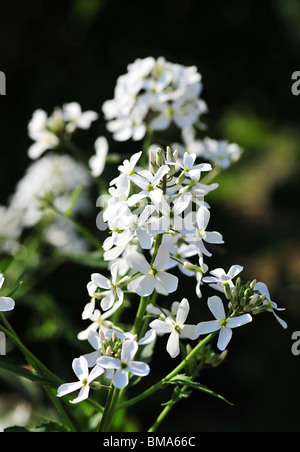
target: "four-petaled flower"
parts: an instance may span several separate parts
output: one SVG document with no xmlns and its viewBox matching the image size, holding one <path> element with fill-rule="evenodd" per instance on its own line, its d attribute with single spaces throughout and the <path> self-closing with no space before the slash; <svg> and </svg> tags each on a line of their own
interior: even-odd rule
<svg viewBox="0 0 300 452">
<path fill-rule="evenodd" d="M 186 338 L 194 340 L 198 337 L 195 330 L 195 325 L 191 325 L 185 324 L 190 308 L 189 304 L 187 299 L 183 299 L 177 308 L 176 318 L 175 319 L 171 316 L 166 316 L 163 320 L 159 319 L 154 320 L 149 324 L 150 328 L 154 329 L 158 335 L 170 334 L 167 344 L 167 350 L 171 357 L 174 358 L 179 355 L 180 351 L 180 347 L 179 342 L 180 338 Z"/>
<path fill-rule="evenodd" d="M 151 295 L 155 289 L 161 295 L 167 295 L 177 290 L 178 283 L 178 279 L 176 276 L 164 271 L 168 265 L 170 258 L 168 247 L 165 245 L 161 245 L 154 260 L 153 264 L 150 265 L 147 261 L 145 257 L 137 252 L 130 253 L 126 258 L 126 260 L 129 266 L 136 271 L 143 274 L 143 275 L 131 281 L 128 285 L 128 290 L 134 292 L 143 297 Z"/>
<path fill-rule="evenodd" d="M 213 315 L 215 316 L 216 320 L 204 322 L 200 322 L 196 327 L 196 334 L 200 336 L 200 335 L 204 335 L 220 330 L 217 346 L 221 352 L 225 350 L 232 337 L 232 329 L 246 324 L 252 321 L 252 318 L 250 314 L 245 314 L 235 317 L 231 317 L 227 318 L 224 308 L 222 300 L 217 296 L 213 296 L 208 299 L 208 306 Z"/>
<path fill-rule="evenodd" d="M 103 368 L 97 365 L 89 372 L 88 362 L 85 357 L 81 356 L 81 357 L 74 359 L 72 365 L 73 370 L 79 381 L 78 382 L 68 383 L 62 384 L 58 389 L 57 396 L 60 397 L 64 396 L 77 390 L 80 390 L 79 395 L 74 399 L 70 402 L 74 404 L 81 402 L 87 399 L 89 395 L 90 387 L 91 383 L 105 372 Z"/>
<path fill-rule="evenodd" d="M 103 356 L 97 359 L 97 365 L 108 370 L 115 370 L 115 372 L 112 381 L 113 385 L 117 388 L 122 389 L 129 384 L 129 380 L 128 372 L 140 377 L 148 376 L 150 369 L 146 363 L 137 361 L 133 361 L 133 359 L 136 354 L 138 349 L 138 343 L 134 340 L 125 340 L 122 346 L 121 356 L 120 359 L 111 357 Z"/>
<path fill-rule="evenodd" d="M 239 265 L 233 265 L 226 274 L 225 269 L 219 268 L 211 271 L 210 274 L 213 276 L 208 276 L 203 278 L 202 281 L 206 283 L 209 283 L 211 287 L 219 291 L 224 293 L 224 287 L 227 283 L 232 291 L 233 287 L 234 289 L 234 285 L 232 281 L 237 275 L 243 271 L 243 267 Z"/>
<path fill-rule="evenodd" d="M 123 292 L 117 284 L 118 264 L 116 263 L 111 266 L 111 272 L 112 278 L 110 280 L 102 275 L 97 273 L 92 274 L 91 279 L 92 280 L 89 284 L 89 291 L 94 290 L 95 292 L 98 288 L 105 289 L 105 292 L 103 292 L 104 297 L 101 302 L 101 306 L 104 311 L 109 310 L 117 299 L 119 307 L 122 304 L 124 296 Z"/>
</svg>

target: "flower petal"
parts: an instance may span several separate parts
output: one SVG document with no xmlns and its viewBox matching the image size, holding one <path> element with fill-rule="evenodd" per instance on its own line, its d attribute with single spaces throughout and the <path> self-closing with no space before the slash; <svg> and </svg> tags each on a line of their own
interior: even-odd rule
<svg viewBox="0 0 300 452">
<path fill-rule="evenodd" d="M 0 311 L 5 312 L 13 310 L 15 306 L 15 302 L 12 298 L 6 297 L 0 297 Z"/>
<path fill-rule="evenodd" d="M 153 276 L 149 275 L 144 275 L 134 280 L 128 284 L 128 289 L 130 292 L 134 292 L 143 297 L 148 296 L 152 294 L 155 288 L 155 279 Z"/>
<path fill-rule="evenodd" d="M 170 255 L 168 246 L 164 244 L 162 244 L 159 249 L 157 253 L 156 257 L 153 264 L 154 268 L 158 270 L 164 270 L 167 266 L 169 262 L 170 258 Z"/>
<path fill-rule="evenodd" d="M 128 371 L 135 375 L 142 377 L 147 376 L 150 372 L 150 368 L 147 364 L 143 362 L 139 362 L 135 361 L 136 362 L 130 362 L 132 363 L 128 366 L 127 371 Z"/>
<path fill-rule="evenodd" d="M 171 357 L 174 358 L 179 355 L 180 351 L 179 340 L 179 333 L 176 331 L 172 331 L 167 343 L 167 350 Z"/>
<path fill-rule="evenodd" d="M 92 370 L 88 378 L 88 383 L 90 383 L 96 379 L 106 371 L 101 367 L 98 365 L 96 365 Z"/>
<path fill-rule="evenodd" d="M 101 356 L 97 361 L 97 365 L 105 369 L 120 369 L 121 365 L 121 361 L 119 359 L 111 357 L 103 356 Z"/>
<path fill-rule="evenodd" d="M 248 323 L 252 322 L 252 318 L 250 314 L 245 314 L 240 316 L 232 318 L 228 320 L 228 327 L 230 328 L 234 328 L 239 327 Z"/>
<path fill-rule="evenodd" d="M 191 340 L 193 340 L 197 339 L 198 335 L 197 333 L 196 335 L 196 326 L 194 325 L 185 325 L 181 328 L 181 332 L 180 334 L 182 337 L 187 338 Z"/>
<path fill-rule="evenodd" d="M 90 388 L 87 384 L 86 386 L 82 387 L 77 398 L 76 398 L 69 402 L 73 404 L 79 403 L 87 399 L 89 395 Z"/>
<path fill-rule="evenodd" d="M 171 333 L 173 331 L 173 327 L 172 324 L 158 319 L 157 319 L 153 321 L 152 321 L 149 326 L 154 330 L 155 330 L 158 335 L 162 335 L 167 333 Z"/>
<path fill-rule="evenodd" d="M 87 378 L 89 373 L 87 360 L 82 356 L 81 357 L 74 359 L 72 363 L 72 367 L 74 372 L 78 379 L 82 381 L 83 380 Z"/>
<path fill-rule="evenodd" d="M 218 350 L 224 351 L 226 348 L 232 337 L 232 331 L 231 329 L 227 327 L 222 327 L 224 328 L 221 328 L 219 335 L 217 346 L 220 349 Z"/>
<path fill-rule="evenodd" d="M 121 360 L 122 362 L 131 363 L 138 349 L 138 345 L 136 341 L 132 340 L 126 340 L 123 344 L 121 354 Z"/>
<path fill-rule="evenodd" d="M 133 253 L 129 253 L 126 257 L 126 261 L 129 267 L 133 268 L 134 270 L 144 274 L 147 274 L 151 268 L 150 264 L 149 264 L 144 256 L 137 252 L 131 252 Z"/>
<path fill-rule="evenodd" d="M 171 293 L 175 292 L 177 290 L 178 284 L 178 279 L 176 276 L 166 272 L 161 271 L 155 275 L 155 279 L 160 283 L 165 290 L 164 292 Z M 158 289 L 158 287 L 155 288 Z"/>
<path fill-rule="evenodd" d="M 83 382 L 79 381 L 78 382 L 62 384 L 58 389 L 57 394 L 58 397 L 61 397 L 68 394 L 80 389 L 81 387 L 82 389 L 82 383 Z"/>
<path fill-rule="evenodd" d="M 119 369 L 115 374 L 113 379 L 113 383 L 116 388 L 121 389 L 122 389 L 127 386 L 129 381 L 128 376 L 128 372 L 125 370 Z"/>
<path fill-rule="evenodd" d="M 109 279 L 100 274 L 96 273 L 94 274 L 92 274 L 91 278 L 93 283 L 98 287 L 101 288 L 105 289 L 109 289 L 111 284 L 110 283 Z"/>
<path fill-rule="evenodd" d="M 221 327 L 220 323 L 216 320 L 212 321 L 201 322 L 196 326 L 196 330 L 195 330 L 197 335 L 205 335 L 219 330 Z"/>
<path fill-rule="evenodd" d="M 213 296 L 208 299 L 208 306 L 210 310 L 217 320 L 222 320 L 226 318 L 226 316 L 224 308 L 223 303 L 220 297 L 216 296 Z"/>
<path fill-rule="evenodd" d="M 182 325 L 184 324 L 187 318 L 190 308 L 188 301 L 185 297 L 181 302 L 178 308 L 176 318 L 176 323 L 178 323 Z"/>
</svg>

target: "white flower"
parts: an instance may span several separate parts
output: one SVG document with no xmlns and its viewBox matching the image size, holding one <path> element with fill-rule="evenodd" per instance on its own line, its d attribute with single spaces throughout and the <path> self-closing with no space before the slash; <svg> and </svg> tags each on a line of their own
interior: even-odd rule
<svg viewBox="0 0 300 452">
<path fill-rule="evenodd" d="M 108 151 L 108 143 L 105 137 L 99 137 L 95 142 L 95 146 L 96 154 L 90 158 L 89 163 L 89 165 L 91 169 L 91 173 L 93 177 L 98 177 L 103 173 L 105 165 L 107 155 Z"/>
<path fill-rule="evenodd" d="M 258 291 L 261 295 L 265 295 L 266 299 L 264 300 L 263 304 L 269 306 L 269 309 L 267 309 L 268 312 L 272 312 L 276 319 L 285 330 L 287 327 L 287 323 L 280 318 L 275 312 L 275 310 L 279 311 L 283 311 L 286 309 L 284 308 L 278 308 L 277 304 L 271 300 L 270 294 L 266 284 L 262 283 L 263 282 L 258 282 L 253 289 Z"/>
<path fill-rule="evenodd" d="M 199 323 L 196 327 L 196 335 L 204 335 L 220 330 L 217 346 L 218 346 L 219 350 L 224 351 L 226 348 L 232 337 L 232 329 L 246 324 L 252 321 L 252 318 L 250 314 L 244 314 L 240 316 L 231 318 L 227 318 L 225 312 L 222 300 L 217 296 L 213 296 L 208 299 L 208 306 L 210 310 L 216 319 L 217 320 L 204 322 Z"/>
<path fill-rule="evenodd" d="M 150 57 L 143 59 L 138 59 L 127 67 L 128 72 L 118 78 L 114 92 L 114 98 L 105 102 L 103 106 L 104 117 L 108 120 L 107 127 L 117 141 L 124 141 L 132 138 L 137 141 L 143 138 L 146 132 L 146 128 L 150 121 L 150 127 L 157 130 L 163 130 L 169 127 L 173 121 L 179 128 L 199 123 L 199 116 L 207 110 L 206 104 L 200 98 L 202 89 L 201 76 L 197 71 L 196 67 L 185 67 L 181 65 L 169 63 L 163 57 L 156 59 Z"/>
<path fill-rule="evenodd" d="M 186 176 L 194 180 L 199 181 L 201 174 L 201 172 L 206 171 L 211 171 L 212 169 L 211 165 L 207 163 L 203 163 L 195 165 L 195 161 L 197 157 L 197 155 L 193 153 L 189 154 L 190 153 L 185 152 L 183 157 L 183 161 L 182 165 L 181 163 L 166 162 L 166 164 L 171 165 L 179 166 L 185 174 L 185 176 Z"/>
<path fill-rule="evenodd" d="M 81 185 L 85 187 L 85 189 L 91 185 L 91 177 L 89 172 L 79 163 L 72 158 L 66 155 L 58 155 L 50 153 L 39 160 L 34 162 L 28 167 L 24 176 L 17 184 L 16 190 L 11 199 L 9 208 L 20 213 L 23 227 L 31 227 L 40 221 L 45 213 L 39 209 L 40 201 L 38 200 L 50 192 L 53 194 L 55 207 L 62 211 L 68 207 L 72 194 L 77 187 Z M 80 195 L 74 208 L 73 212 L 88 212 L 92 205 L 87 195 L 87 191 L 83 190 Z"/>
<path fill-rule="evenodd" d="M 11 311 L 13 310 L 15 306 L 15 302 L 12 298 L 8 297 L 0 297 L 0 312 L 4 312 Z M 3 275 L 4 274 L 0 274 L 0 289 L 1 289 L 4 283 L 5 279 Z"/>
<path fill-rule="evenodd" d="M 128 176 L 132 176 L 130 175 L 134 174 L 134 170 L 142 154 L 142 151 L 139 152 L 131 156 L 130 160 L 126 159 L 122 162 L 124 163 L 118 167 L 118 170 L 122 173 L 127 175 Z M 114 181 L 110 182 L 113 183 L 113 182 Z"/>
<path fill-rule="evenodd" d="M 211 256 L 211 254 L 206 248 L 203 241 L 212 244 L 220 244 L 224 243 L 222 236 L 219 232 L 214 231 L 210 232 L 206 230 L 210 219 L 210 212 L 206 206 L 202 206 L 198 209 L 197 216 L 197 224 L 194 230 L 193 234 L 186 235 L 186 240 L 189 242 L 193 242 L 199 249 L 204 255 Z"/>
<path fill-rule="evenodd" d="M 170 334 L 167 345 L 167 350 L 171 357 L 174 358 L 180 353 L 180 347 L 179 342 L 180 338 L 186 338 L 194 340 L 198 337 L 195 330 L 195 325 L 186 325 L 185 322 L 187 318 L 190 309 L 189 304 L 187 299 L 183 299 L 180 304 L 176 306 L 176 311 L 177 311 L 175 320 L 170 316 L 165 317 L 164 320 L 157 319 L 151 322 L 149 326 L 156 331 L 158 335 Z"/>
<path fill-rule="evenodd" d="M 106 369 L 112 369 L 116 370 L 112 382 L 115 387 L 119 389 L 122 389 L 128 385 L 129 381 L 128 373 L 131 373 L 137 376 L 142 377 L 149 375 L 150 370 L 149 366 L 145 362 L 132 361 L 138 349 L 138 345 L 136 341 L 132 340 L 125 340 L 122 346 L 121 356 L 120 359 L 115 358 L 111 357 L 102 356 L 97 360 L 97 364 L 102 367 Z"/>
<path fill-rule="evenodd" d="M 89 372 L 88 363 L 86 359 L 82 356 L 73 360 L 72 367 L 75 374 L 79 380 L 78 382 L 62 384 L 58 389 L 57 397 L 61 397 L 80 389 L 80 391 L 78 396 L 70 402 L 74 404 L 81 402 L 87 399 L 89 395 L 90 388 L 90 384 L 101 375 L 104 373 L 104 369 L 99 366 L 94 367 L 90 373 Z"/>
<path fill-rule="evenodd" d="M 224 285 L 229 284 L 231 291 L 234 287 L 234 283 L 232 281 L 237 275 L 243 271 L 243 267 L 239 265 L 233 265 L 229 270 L 227 274 L 224 269 L 220 268 L 210 271 L 210 274 L 213 276 L 208 276 L 203 278 L 203 282 L 208 283 L 209 283 L 211 287 L 221 292 L 225 293 L 224 289 Z"/>
<path fill-rule="evenodd" d="M 152 265 L 148 263 L 145 257 L 137 252 L 130 253 L 126 258 L 128 265 L 137 272 L 144 274 L 128 284 L 128 290 L 136 293 L 141 296 L 148 296 L 152 294 L 155 289 L 159 294 L 166 295 L 176 291 L 178 286 L 178 277 L 164 271 L 168 265 L 170 258 L 170 256 L 167 245 L 161 245 L 157 253 L 157 255 Z"/>
<path fill-rule="evenodd" d="M 92 323 L 84 330 L 80 332 L 77 336 L 78 340 L 87 340 L 90 331 L 96 331 L 100 328 L 105 332 L 109 329 L 113 327 L 113 323 L 107 319 L 119 308 L 118 303 L 115 303 L 113 307 L 109 310 L 108 310 L 103 313 L 98 309 L 94 309 L 95 307 L 95 299 L 92 299 L 90 303 L 86 305 L 86 310 L 90 309 L 88 313 L 83 312 L 82 318 L 90 320 Z"/>
<path fill-rule="evenodd" d="M 110 121 L 107 125 L 107 129 L 113 133 L 113 138 L 117 141 L 123 142 L 128 140 L 131 138 L 135 141 L 139 141 L 143 139 L 146 133 L 146 126 L 143 121 L 146 114 L 146 110 L 140 106 L 136 106 L 134 110 L 130 113 L 132 114 Z"/>
<path fill-rule="evenodd" d="M 203 143 L 204 148 L 202 154 L 204 158 L 210 161 L 215 165 L 223 169 L 227 169 L 231 164 L 239 159 L 242 153 L 242 150 L 236 143 L 230 144 L 226 141 L 219 141 L 209 138 L 204 138 Z"/>
<path fill-rule="evenodd" d="M 152 213 L 156 210 L 155 206 L 148 205 L 150 206 L 146 206 L 140 216 L 130 214 L 124 219 L 127 223 L 124 227 L 124 231 L 115 233 L 113 237 L 113 241 L 114 245 L 119 246 L 125 246 L 131 242 L 133 238 L 137 237 L 142 248 L 145 249 L 150 249 L 152 245 L 152 238 L 149 232 L 148 221 Z"/>
<path fill-rule="evenodd" d="M 111 271 L 112 276 L 111 280 L 98 273 L 91 274 L 91 280 L 89 287 L 90 292 L 94 292 L 99 288 L 106 290 L 101 294 L 105 296 L 101 301 L 101 306 L 104 311 L 111 309 L 117 299 L 119 307 L 122 304 L 124 297 L 122 290 L 118 287 L 117 278 L 118 271 L 118 267 L 117 263 L 112 266 Z"/>
<path fill-rule="evenodd" d="M 59 144 L 59 140 L 54 132 L 47 129 L 49 120 L 48 119 L 47 114 L 43 109 L 39 109 L 34 112 L 31 120 L 28 125 L 28 133 L 30 138 L 35 141 L 28 149 L 28 156 L 33 160 L 38 159 L 46 150 L 55 148 Z"/>
<path fill-rule="evenodd" d="M 81 107 L 79 103 L 75 102 L 71 102 L 63 105 L 62 114 L 64 121 L 68 123 L 67 128 L 69 132 L 73 132 L 76 128 L 87 129 L 91 127 L 92 122 L 98 119 L 99 115 L 94 111 L 88 110 L 90 111 L 83 112 Z"/>
<path fill-rule="evenodd" d="M 181 214 L 189 207 L 191 200 L 191 195 L 187 193 L 176 199 L 172 206 L 162 197 L 160 202 L 156 204 L 161 214 L 156 220 L 152 221 L 150 225 L 150 229 L 152 234 L 161 234 L 169 229 L 175 230 L 179 232 L 189 232 L 194 229 L 190 222 L 185 219 Z"/>
<path fill-rule="evenodd" d="M 124 215 L 127 215 L 128 209 L 128 198 L 130 190 L 130 181 L 126 174 L 122 174 L 114 181 L 116 185 L 115 187 L 110 187 L 109 192 L 111 196 L 108 200 L 107 205 L 103 213 L 103 219 L 105 222 L 112 223 L 114 222 Z"/>
<path fill-rule="evenodd" d="M 170 169 L 167 165 L 162 165 L 154 176 L 149 170 L 145 170 L 131 176 L 129 178 L 133 183 L 142 189 L 142 191 L 135 195 L 131 196 L 129 205 L 133 205 L 140 201 L 142 198 L 150 197 L 151 201 L 155 204 L 159 204 L 162 198 L 163 194 L 163 190 L 158 187 L 164 176 L 169 173 Z"/>
</svg>

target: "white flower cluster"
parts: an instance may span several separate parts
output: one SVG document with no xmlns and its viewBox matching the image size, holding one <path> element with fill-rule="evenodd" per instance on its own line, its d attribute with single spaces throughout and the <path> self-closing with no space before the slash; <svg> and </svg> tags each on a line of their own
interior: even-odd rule
<svg viewBox="0 0 300 452">
<path fill-rule="evenodd" d="M 2 235 L 6 244 L 4 251 L 11 253 L 18 250 L 17 241 L 23 230 L 34 227 L 43 221 L 45 239 L 54 246 L 64 250 L 81 251 L 87 249 L 86 243 L 76 232 L 73 226 L 66 220 L 57 216 L 47 209 L 41 210 L 41 200 L 48 195 L 53 196 L 53 203 L 57 209 L 63 212 L 68 206 L 72 194 L 77 187 L 82 185 L 84 187 L 74 207 L 74 215 L 81 213 L 87 213 L 92 206 L 87 189 L 91 186 L 90 172 L 68 155 L 57 155 L 53 153 L 49 153 L 33 163 L 28 167 L 24 176 L 17 184 L 15 192 L 10 198 L 8 207 L 2 207 L 3 216 L 0 220 L 0 239 Z"/>
<path fill-rule="evenodd" d="M 155 130 L 166 130 L 173 122 L 180 129 L 198 124 L 200 116 L 208 110 L 205 103 L 200 97 L 202 90 L 201 75 L 194 66 L 188 67 L 168 62 L 162 57 L 156 59 L 150 57 L 143 59 L 138 59 L 132 64 L 128 65 L 128 72 L 118 78 L 113 99 L 105 102 L 103 106 L 104 117 L 109 121 L 107 127 L 116 141 L 125 141 L 131 139 L 138 141 L 144 138 L 148 126 Z"/>
<path fill-rule="evenodd" d="M 217 140 L 207 137 L 202 140 L 196 138 L 195 128 L 191 127 L 182 128 L 182 143 L 174 143 L 172 146 L 179 150 L 179 155 L 183 156 L 185 152 L 197 154 L 195 155 L 200 158 L 211 163 L 215 167 L 223 170 L 228 168 L 241 157 L 243 150 L 237 144 L 229 142 L 225 140 Z"/>
<path fill-rule="evenodd" d="M 45 111 L 41 109 L 35 111 L 28 125 L 28 132 L 29 136 L 34 142 L 28 150 L 28 154 L 31 159 L 36 160 L 46 151 L 57 147 L 63 137 L 70 137 L 77 128 L 86 129 L 90 128 L 92 122 L 98 119 L 98 114 L 93 111 L 82 112 L 81 106 L 77 102 L 65 103 L 62 108 L 57 107 L 49 117 Z"/>
</svg>

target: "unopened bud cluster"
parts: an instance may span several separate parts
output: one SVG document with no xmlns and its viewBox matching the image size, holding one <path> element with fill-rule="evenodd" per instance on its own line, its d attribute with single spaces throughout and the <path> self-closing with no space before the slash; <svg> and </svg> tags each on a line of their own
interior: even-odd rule
<svg viewBox="0 0 300 452">
<path fill-rule="evenodd" d="M 115 332 L 113 332 L 111 337 L 106 337 L 106 336 L 101 329 L 99 334 L 102 346 L 101 349 L 101 354 L 104 356 L 110 356 L 116 358 L 120 358 L 122 347 L 122 339 L 118 338 Z"/>
<path fill-rule="evenodd" d="M 149 169 L 151 173 L 155 175 L 160 167 L 166 164 L 166 162 L 171 162 L 176 163 L 178 156 L 178 151 L 176 150 L 175 149 L 174 153 L 168 145 L 165 152 L 162 148 L 157 148 L 155 152 L 153 149 L 150 149 L 149 154 Z M 167 177 L 171 177 L 175 175 L 176 170 L 174 165 L 169 165 L 170 170 Z"/>
<path fill-rule="evenodd" d="M 229 302 L 229 308 L 235 311 L 239 310 L 239 311 L 248 313 L 257 314 L 265 311 L 269 309 L 269 303 L 267 299 L 265 294 L 260 294 L 255 288 L 257 282 L 256 280 L 250 281 L 246 283 L 242 283 L 241 279 L 237 277 L 236 283 L 234 289 L 230 288 L 229 284 L 224 284 L 225 295 Z"/>
</svg>

